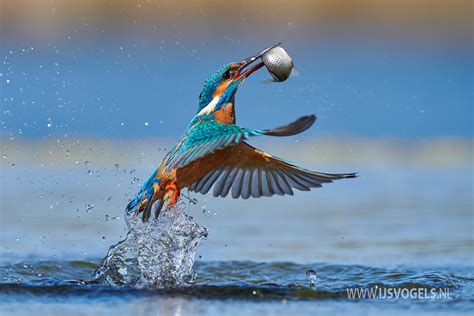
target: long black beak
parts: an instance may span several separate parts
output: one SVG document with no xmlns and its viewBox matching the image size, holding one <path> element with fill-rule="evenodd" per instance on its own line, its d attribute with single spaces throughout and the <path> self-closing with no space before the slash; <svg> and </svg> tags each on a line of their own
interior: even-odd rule
<svg viewBox="0 0 474 316">
<path fill-rule="evenodd" d="M 279 43 L 264 49 L 257 53 L 245 59 L 240 62 L 240 66 L 237 71 L 234 77 L 234 81 L 242 78 L 246 78 L 251 74 L 259 69 L 264 66 L 264 63 L 261 61 L 257 64 L 245 70 L 245 68 L 260 58 L 266 53 L 272 49 L 280 45 L 282 43 Z"/>
</svg>

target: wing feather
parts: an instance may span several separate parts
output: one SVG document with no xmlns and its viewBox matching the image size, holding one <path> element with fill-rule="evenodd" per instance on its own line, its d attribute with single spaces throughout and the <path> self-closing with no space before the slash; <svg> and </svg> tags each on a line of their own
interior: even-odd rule
<svg viewBox="0 0 474 316">
<path fill-rule="evenodd" d="M 290 185 L 286 179 L 284 175 L 281 171 L 277 169 L 277 170 L 274 171 L 277 176 L 278 176 L 278 180 L 281 187 L 285 194 L 292 195 L 293 195 L 293 192 Z"/>
<path fill-rule="evenodd" d="M 267 180 L 268 187 L 270 192 L 270 196 L 274 194 L 277 194 L 278 188 L 276 191 L 273 179 L 273 174 L 272 176 L 271 170 L 265 170 L 265 172 Z M 281 195 L 281 194 L 282 193 L 278 194 Z"/>
<path fill-rule="evenodd" d="M 239 197 L 241 193 L 243 180 L 245 175 L 245 169 L 239 169 L 235 179 L 232 185 L 232 196 L 233 198 L 237 198 Z"/>
<path fill-rule="evenodd" d="M 216 182 L 215 187 L 214 185 L 213 196 L 215 197 L 219 196 L 219 195 L 222 191 L 225 185 L 227 179 L 232 169 L 228 168 L 226 168 L 223 172 L 219 178 Z"/>
<path fill-rule="evenodd" d="M 252 178 L 251 195 L 252 197 L 257 198 L 262 196 L 261 174 L 261 170 L 257 168 L 252 170 L 253 171 Z"/>
<path fill-rule="evenodd" d="M 217 170 L 213 172 L 212 175 L 201 189 L 199 192 L 203 194 L 204 194 L 208 193 L 210 189 L 214 184 L 222 172 L 222 170 Z"/>
<path fill-rule="evenodd" d="M 199 180 L 198 179 L 198 183 L 195 189 L 196 192 L 200 192 L 202 188 L 208 180 L 208 179 L 212 177 L 213 172 L 211 172 Z"/>
<path fill-rule="evenodd" d="M 238 172 L 239 172 L 239 169 L 235 168 L 232 168 L 230 172 L 221 191 L 220 190 L 219 195 L 222 197 L 226 197 L 228 194 L 232 185 L 233 184 Z M 218 195 L 213 195 L 216 196 Z"/>
<path fill-rule="evenodd" d="M 261 174 L 261 180 L 262 192 L 262 196 L 269 196 L 273 195 L 273 189 L 272 189 L 268 179 L 267 176 L 267 171 L 262 169 L 259 169 L 259 173 Z"/>
<path fill-rule="evenodd" d="M 309 191 L 310 189 L 299 181 L 290 172 L 286 170 L 282 170 L 281 172 L 283 173 L 287 181 L 290 185 L 292 187 L 298 190 L 303 191 Z"/>
<path fill-rule="evenodd" d="M 227 148 L 228 152 L 225 153 L 226 160 L 222 162 L 222 164 L 202 178 L 191 185 L 189 189 L 196 192 L 207 193 L 214 184 L 213 196 L 226 197 L 231 189 L 232 191 L 232 197 L 247 199 L 251 197 L 257 198 L 262 196 L 283 195 L 294 195 L 293 189 L 304 191 L 308 191 L 312 188 L 321 187 L 323 183 L 328 183 L 338 179 L 351 178 L 356 177 L 355 173 L 332 174 L 328 173 L 315 172 L 298 167 L 280 159 L 269 155 L 243 142 L 236 146 Z"/>
<path fill-rule="evenodd" d="M 270 170 L 270 173 L 272 182 L 272 186 L 275 192 L 275 194 L 280 195 L 284 195 L 284 191 L 282 188 L 281 183 L 278 182 L 278 176 L 276 175 L 274 170 Z"/>
<path fill-rule="evenodd" d="M 241 196 L 243 199 L 247 199 L 249 198 L 251 193 L 252 179 L 252 171 L 251 169 L 247 169 L 244 177 L 243 182 L 241 194 Z"/>
</svg>

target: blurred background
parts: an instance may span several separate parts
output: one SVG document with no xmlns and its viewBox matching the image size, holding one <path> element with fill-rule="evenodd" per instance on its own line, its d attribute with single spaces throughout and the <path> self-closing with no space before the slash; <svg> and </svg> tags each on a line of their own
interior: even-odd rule
<svg viewBox="0 0 474 316">
<path fill-rule="evenodd" d="M 203 81 L 223 64 L 242 59 L 278 41 L 292 56 L 299 75 L 283 83 L 263 84 L 270 76 L 264 70 L 254 74 L 239 90 L 236 102 L 238 124 L 254 128 L 271 128 L 311 112 L 319 116 L 316 125 L 305 134 L 285 139 L 258 139 L 251 143 L 314 170 L 332 172 L 359 171 L 359 179 L 331 184 L 310 193 L 297 192 L 294 197 L 239 201 L 192 195 L 200 201 L 187 210 L 199 223 L 211 229 L 210 236 L 201 248 L 201 260 L 235 259 L 313 261 L 393 264 L 424 261 L 473 263 L 474 244 L 473 191 L 473 4 L 470 0 L 358 1 L 210 1 L 94 0 L 0 0 L 0 64 L 1 140 L 0 252 L 5 260 L 27 256 L 68 256 L 72 258 L 98 258 L 127 232 L 123 217 L 125 205 L 160 162 L 167 149 L 178 139 L 197 110 L 197 100 Z"/>
</svg>

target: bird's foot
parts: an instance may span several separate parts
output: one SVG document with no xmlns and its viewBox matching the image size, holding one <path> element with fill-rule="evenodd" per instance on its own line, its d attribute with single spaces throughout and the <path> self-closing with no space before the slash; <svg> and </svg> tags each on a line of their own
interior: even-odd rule
<svg viewBox="0 0 474 316">
<path fill-rule="evenodd" d="M 149 200 L 146 198 L 144 198 L 140 203 L 138 207 L 134 213 L 133 215 L 135 216 L 139 214 L 144 211 L 149 203 Z"/>
<path fill-rule="evenodd" d="M 166 184 L 165 189 L 166 193 L 164 197 L 164 200 L 168 200 L 169 199 L 170 201 L 167 206 L 168 209 L 172 208 L 177 201 L 180 195 L 180 191 L 175 182 L 168 182 L 170 183 Z"/>
</svg>

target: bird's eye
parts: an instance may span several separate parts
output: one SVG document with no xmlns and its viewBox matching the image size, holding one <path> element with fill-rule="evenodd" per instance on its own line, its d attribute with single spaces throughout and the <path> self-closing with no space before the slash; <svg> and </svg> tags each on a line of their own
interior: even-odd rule
<svg viewBox="0 0 474 316">
<path fill-rule="evenodd" d="M 226 80 L 230 79 L 231 75 L 230 73 L 230 69 L 226 71 L 222 76 L 223 79 Z"/>
</svg>

